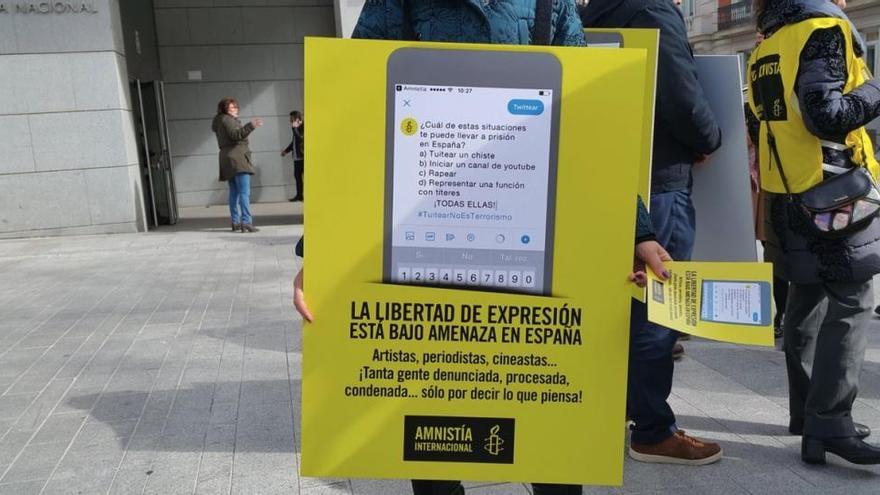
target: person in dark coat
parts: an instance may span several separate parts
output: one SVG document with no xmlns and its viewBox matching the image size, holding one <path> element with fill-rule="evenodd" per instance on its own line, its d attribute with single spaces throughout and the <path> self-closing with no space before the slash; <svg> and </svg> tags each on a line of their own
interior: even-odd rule
<svg viewBox="0 0 880 495">
<path fill-rule="evenodd" d="M 240 108 L 236 99 L 229 97 L 220 100 L 217 107 L 217 113 L 212 122 L 212 131 L 216 134 L 219 150 L 219 180 L 229 182 L 229 205 L 233 232 L 239 231 L 251 233 L 259 230 L 254 226 L 250 209 L 250 178 L 256 172 L 252 162 L 248 139 L 249 134 L 263 125 L 262 119 L 255 119 L 243 126 L 238 117 Z"/>
<path fill-rule="evenodd" d="M 790 433 L 802 436 L 801 457 L 806 463 L 824 463 L 828 451 L 856 464 L 880 464 L 880 448 L 863 441 L 871 429 L 852 421 L 852 406 L 857 394 L 874 297 L 872 278 L 880 272 L 880 220 L 876 217 L 861 230 L 834 238 L 819 236 L 812 224 L 821 226 L 820 217 L 809 221 L 797 203 L 799 195 L 824 181 L 855 167 L 865 167 L 876 183 L 878 166 L 865 125 L 880 115 L 880 80 L 871 77 L 864 65 L 865 43 L 842 10 L 844 0 L 764 0 L 756 2 L 757 28 L 766 37 L 749 60 L 751 137 L 760 147 L 761 186 L 766 196 L 765 232 L 767 249 L 776 261 L 773 270 L 792 283 L 782 328 L 789 387 Z M 840 213 L 834 212 L 835 224 Z"/>
<path fill-rule="evenodd" d="M 288 146 L 280 153 L 282 157 L 291 154 L 294 162 L 294 177 L 296 184 L 297 191 L 295 196 L 288 201 L 292 202 L 304 200 L 303 189 L 304 157 L 304 125 L 302 112 L 297 111 L 293 111 L 289 113 L 292 136 L 292 140 Z"/>
<path fill-rule="evenodd" d="M 580 12 L 585 28 L 652 28 L 660 30 L 653 144 L 650 211 L 657 239 L 675 260 L 687 260 L 691 258 L 695 235 L 695 212 L 691 200 L 692 168 L 721 146 L 721 133 L 698 81 L 695 62 L 687 38 L 686 26 L 679 10 L 670 0 L 591 0 Z M 646 305 L 634 301 L 632 308 L 627 408 L 633 424 L 629 454 L 638 461 L 699 465 L 715 462 L 721 458 L 723 450 L 717 445 L 689 437 L 677 428 L 675 416 L 667 401 L 672 387 L 674 365 L 672 353 L 677 339 L 677 332 L 647 321 Z"/>
</svg>

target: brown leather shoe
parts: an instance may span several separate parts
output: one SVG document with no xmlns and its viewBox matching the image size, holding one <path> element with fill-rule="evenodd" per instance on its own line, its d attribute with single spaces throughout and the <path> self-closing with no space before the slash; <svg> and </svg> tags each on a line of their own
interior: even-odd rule
<svg viewBox="0 0 880 495">
<path fill-rule="evenodd" d="M 652 463 L 663 463 L 689 465 L 704 465 L 713 463 L 721 459 L 723 452 L 719 444 L 706 442 L 693 437 L 687 436 L 683 430 L 679 430 L 669 438 L 657 444 L 643 444 L 631 443 L 629 450 L 630 457 L 637 461 Z"/>
<path fill-rule="evenodd" d="M 234 224 L 233 222 L 232 227 L 232 232 L 237 232 L 241 230 L 241 224 Z"/>
<path fill-rule="evenodd" d="M 260 230 L 251 224 L 242 224 L 241 227 L 241 231 L 244 233 L 250 233 L 257 232 Z"/>
</svg>

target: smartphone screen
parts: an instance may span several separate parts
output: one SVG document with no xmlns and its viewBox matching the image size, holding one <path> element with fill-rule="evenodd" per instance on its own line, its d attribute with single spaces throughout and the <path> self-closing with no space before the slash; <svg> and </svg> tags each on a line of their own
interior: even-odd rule
<svg viewBox="0 0 880 495">
<path fill-rule="evenodd" d="M 760 326 L 765 326 L 769 324 L 771 318 L 770 301 L 771 293 L 769 284 L 765 282 L 741 281 L 716 281 L 706 280 L 702 282 L 701 319 L 705 321 Z"/>
<path fill-rule="evenodd" d="M 413 49 L 396 50 L 389 61 L 389 96 L 387 116 L 385 282 L 467 287 L 489 290 L 549 294 L 552 281 L 552 256 L 558 128 L 558 108 L 561 74 L 558 60 L 550 54 Z"/>
</svg>

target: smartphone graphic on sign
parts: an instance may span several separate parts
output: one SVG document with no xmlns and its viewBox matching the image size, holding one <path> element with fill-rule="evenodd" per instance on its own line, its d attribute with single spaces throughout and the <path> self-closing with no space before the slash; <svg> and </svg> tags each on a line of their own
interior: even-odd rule
<svg viewBox="0 0 880 495">
<path fill-rule="evenodd" d="M 701 305 L 701 320 L 713 322 L 759 326 L 766 326 L 770 324 L 771 318 L 770 300 L 771 296 L 771 290 L 769 282 L 751 281 L 726 281 L 704 280 L 702 284 Z"/>
<path fill-rule="evenodd" d="M 549 295 L 551 288 L 558 148 L 561 64 L 553 54 L 537 53 L 401 48 L 392 53 L 387 65 L 385 210 L 383 276 L 385 283 L 418 284 Z"/>
</svg>

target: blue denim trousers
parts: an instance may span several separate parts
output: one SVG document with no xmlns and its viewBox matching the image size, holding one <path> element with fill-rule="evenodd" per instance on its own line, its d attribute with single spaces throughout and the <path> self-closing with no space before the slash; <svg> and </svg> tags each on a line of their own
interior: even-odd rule
<svg viewBox="0 0 880 495">
<path fill-rule="evenodd" d="M 253 222 L 250 207 L 250 189 L 251 175 L 246 173 L 239 173 L 228 181 L 229 193 L 229 206 L 231 218 L 233 224 L 252 224 Z"/>
<path fill-rule="evenodd" d="M 647 321 L 647 309 L 645 304 L 633 300 L 631 315 L 627 409 L 630 419 L 635 423 L 632 432 L 631 441 L 640 444 L 656 444 L 668 438 L 676 431 L 675 416 L 667 401 L 672 388 L 674 364 L 672 357 L 672 350 L 677 338 L 676 332 L 667 328 Z M 666 249 L 674 260 L 685 261 L 691 258 L 695 236 L 695 213 L 689 190 L 682 190 L 652 194 L 650 214 L 658 242 Z"/>
</svg>

